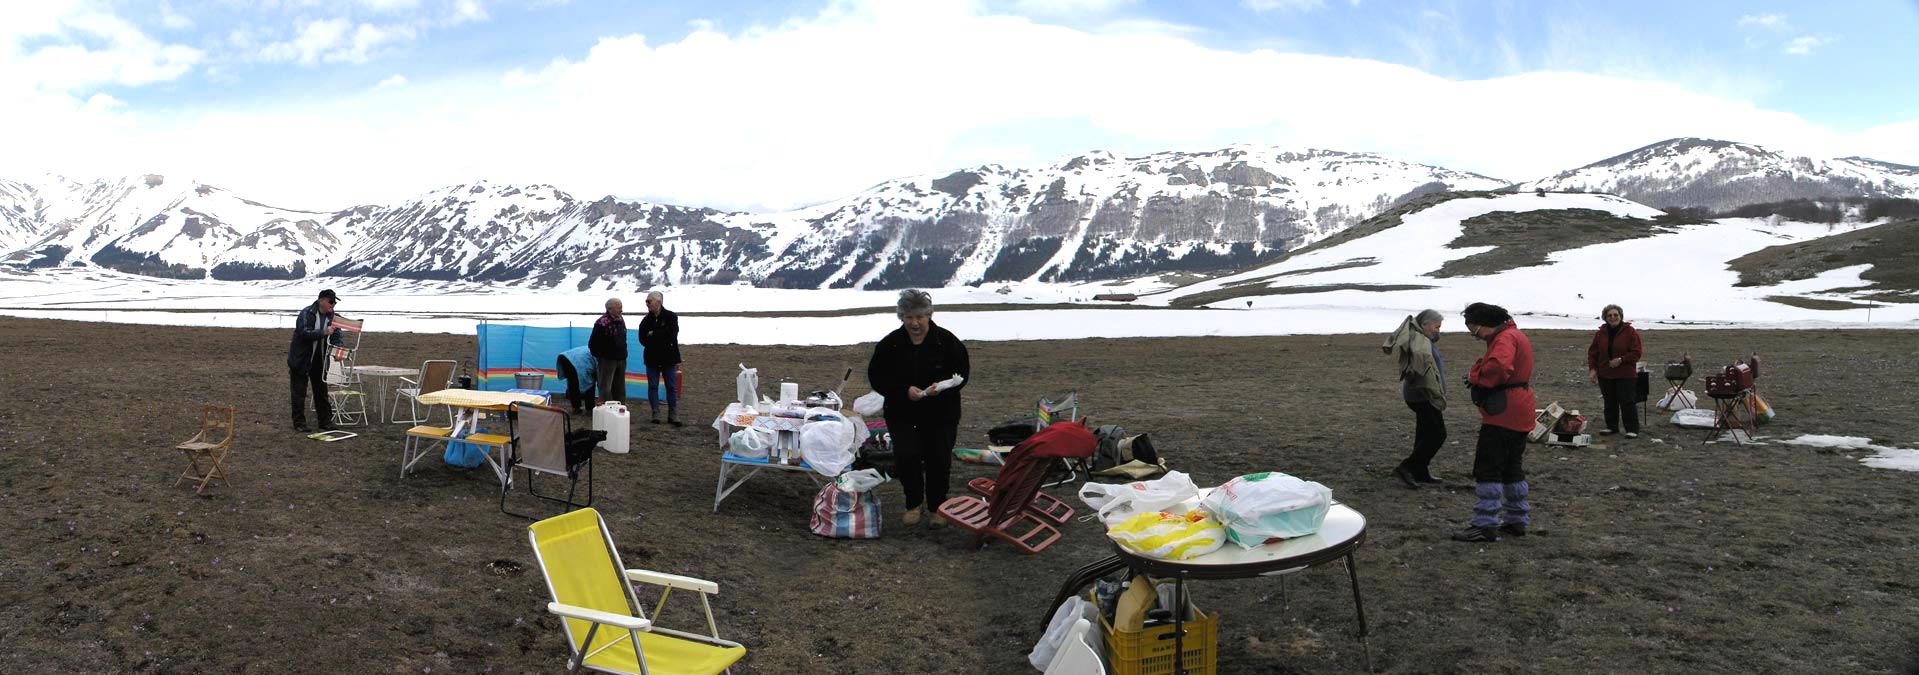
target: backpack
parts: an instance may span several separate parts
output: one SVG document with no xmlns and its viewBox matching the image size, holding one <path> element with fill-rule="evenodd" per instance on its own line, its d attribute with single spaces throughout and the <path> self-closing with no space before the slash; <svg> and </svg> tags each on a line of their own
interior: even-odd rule
<svg viewBox="0 0 1919 675">
<path fill-rule="evenodd" d="M 1124 428 L 1118 425 L 1101 425 L 1092 431 L 1098 443 L 1093 458 L 1093 467 L 1095 471 L 1125 463 L 1130 459 L 1124 456 L 1121 445 L 1126 436 Z"/>
</svg>

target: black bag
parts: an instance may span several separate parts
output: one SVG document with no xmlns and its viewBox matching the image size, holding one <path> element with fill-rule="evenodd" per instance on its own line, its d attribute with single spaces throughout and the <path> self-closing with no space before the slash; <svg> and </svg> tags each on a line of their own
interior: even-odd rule
<svg viewBox="0 0 1919 675">
<path fill-rule="evenodd" d="M 1135 460 L 1150 464 L 1159 464 L 1159 458 L 1147 434 L 1140 434 L 1124 439 L 1120 444 L 1121 463 Z"/>
<path fill-rule="evenodd" d="M 606 440 L 607 432 L 603 430 L 585 429 L 572 429 L 567 435 L 565 440 L 566 450 L 566 462 L 569 467 L 577 466 L 591 458 L 593 451 L 597 445 Z"/>
<path fill-rule="evenodd" d="M 1122 456 L 1121 443 L 1126 437 L 1125 429 L 1118 425 L 1101 425 L 1092 431 L 1097 441 L 1097 448 L 1093 458 L 1093 467 L 1095 471 L 1125 463 L 1127 460 Z"/>
<path fill-rule="evenodd" d="M 996 446 L 1013 446 L 1035 434 L 1039 428 L 1039 418 L 1035 416 L 1026 416 L 1005 421 L 995 426 L 988 431 L 989 443 Z"/>
</svg>

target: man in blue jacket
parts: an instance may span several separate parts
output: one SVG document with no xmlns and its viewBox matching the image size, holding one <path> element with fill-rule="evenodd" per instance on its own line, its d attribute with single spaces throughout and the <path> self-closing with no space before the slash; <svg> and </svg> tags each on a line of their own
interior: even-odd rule
<svg viewBox="0 0 1919 675">
<path fill-rule="evenodd" d="M 294 429 L 302 433 L 311 431 L 304 418 L 306 393 L 311 387 L 320 428 L 324 430 L 333 430 L 332 409 L 324 379 L 328 360 L 329 344 L 339 345 L 345 343 L 331 324 L 338 298 L 332 289 L 321 291 L 315 302 L 301 310 L 296 321 L 287 356 L 291 394 L 291 415 Z"/>
<path fill-rule="evenodd" d="M 556 363 L 556 369 L 566 384 L 566 395 L 573 413 L 579 414 L 595 406 L 597 362 L 587 347 L 577 347 L 560 353 Z"/>
</svg>

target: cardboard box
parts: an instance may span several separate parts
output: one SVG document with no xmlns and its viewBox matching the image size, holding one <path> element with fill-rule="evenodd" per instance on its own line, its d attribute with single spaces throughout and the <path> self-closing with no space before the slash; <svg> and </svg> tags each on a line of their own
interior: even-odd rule
<svg viewBox="0 0 1919 675">
<path fill-rule="evenodd" d="M 1567 413 L 1556 402 L 1551 402 L 1543 409 L 1536 410 L 1536 422 L 1533 431 L 1527 435 L 1530 442 L 1540 442 L 1548 435 L 1561 417 Z"/>
<path fill-rule="evenodd" d="M 1585 447 L 1591 445 L 1591 435 L 1587 434 L 1550 434 L 1544 443 L 1550 446 L 1573 447 Z"/>
</svg>

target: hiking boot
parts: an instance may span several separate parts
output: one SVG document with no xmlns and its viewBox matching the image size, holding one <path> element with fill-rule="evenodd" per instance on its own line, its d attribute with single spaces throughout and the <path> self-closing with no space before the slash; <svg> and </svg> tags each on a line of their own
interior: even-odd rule
<svg viewBox="0 0 1919 675">
<path fill-rule="evenodd" d="M 928 520 L 928 527 L 932 529 L 938 529 L 946 527 L 949 523 L 948 519 L 941 515 L 934 513 Z"/>
<path fill-rule="evenodd" d="M 320 425 L 320 430 L 328 432 L 337 431 L 339 428 L 335 425 L 329 422 Z"/>
<path fill-rule="evenodd" d="M 1451 538 L 1456 541 L 1469 542 L 1482 542 L 1487 543 L 1500 541 L 1497 531 L 1491 527 L 1479 527 L 1475 526 L 1465 528 L 1452 534 Z"/>
<path fill-rule="evenodd" d="M 669 418 L 668 422 L 671 426 L 678 427 L 683 427 L 684 423 L 676 418 Z"/>
<path fill-rule="evenodd" d="M 1527 524 L 1514 522 L 1516 523 L 1504 523 L 1499 528 L 1499 533 L 1510 536 L 1517 537 L 1523 537 L 1527 536 Z"/>
<path fill-rule="evenodd" d="M 920 524 L 922 517 L 922 509 L 918 507 L 906 510 L 903 516 L 903 520 L 904 524 L 910 526 Z"/>
<path fill-rule="evenodd" d="M 1441 478 L 1428 473 L 1420 476 L 1416 476 L 1416 480 L 1421 483 L 1434 484 L 1440 484 L 1444 482 Z"/>
<path fill-rule="evenodd" d="M 299 421 L 294 423 L 293 429 L 299 433 L 307 433 L 311 432 L 311 428 L 303 421 Z"/>
<path fill-rule="evenodd" d="M 1403 466 L 1398 466 L 1391 472 L 1396 478 L 1409 489 L 1417 489 L 1419 486 L 1417 479 L 1409 469 Z"/>
<path fill-rule="evenodd" d="M 650 423 L 655 425 L 660 424 L 662 421 L 656 414 L 650 418 Z"/>
</svg>

